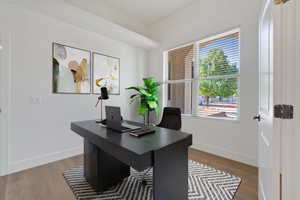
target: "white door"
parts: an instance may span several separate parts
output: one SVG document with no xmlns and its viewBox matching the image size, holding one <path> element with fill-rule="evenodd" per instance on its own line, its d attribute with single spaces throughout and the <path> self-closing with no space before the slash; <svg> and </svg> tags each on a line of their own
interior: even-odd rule
<svg viewBox="0 0 300 200">
<path fill-rule="evenodd" d="M 279 154 L 276 153 L 280 147 L 277 142 L 276 133 L 276 121 L 273 117 L 273 108 L 277 90 L 276 85 L 274 80 L 278 77 L 275 76 L 276 59 L 274 54 L 277 53 L 275 49 L 276 41 L 274 33 L 275 26 L 274 23 L 276 13 L 274 2 L 270 0 L 266 2 L 260 21 L 260 64 L 259 73 L 260 77 L 259 86 L 259 115 L 255 118 L 259 121 L 258 150 L 259 182 L 259 200 L 277 200 L 279 196 L 279 173 L 278 171 L 279 167 L 278 160 Z"/>
<path fill-rule="evenodd" d="M 282 184 L 282 200 L 299 200 L 300 198 L 299 182 L 300 174 L 300 144 L 299 146 L 300 138 L 300 93 L 299 89 L 300 81 L 300 29 L 300 0 L 291 0 L 282 5 L 282 30 L 283 28 L 282 37 L 283 56 L 282 65 L 284 70 L 282 72 L 284 81 L 283 86 L 284 95 L 283 104 L 294 105 L 294 119 L 282 120 L 283 125 L 281 129 L 282 130 L 281 143 L 281 162 Z"/>
</svg>

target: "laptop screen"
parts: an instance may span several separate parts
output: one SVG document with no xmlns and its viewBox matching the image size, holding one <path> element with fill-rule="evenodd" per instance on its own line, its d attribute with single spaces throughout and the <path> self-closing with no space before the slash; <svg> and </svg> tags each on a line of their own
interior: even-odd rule
<svg viewBox="0 0 300 200">
<path fill-rule="evenodd" d="M 121 114 L 120 107 L 111 106 L 107 106 L 105 107 L 106 113 L 106 117 L 107 121 L 113 121 L 122 123 L 121 122 Z"/>
</svg>

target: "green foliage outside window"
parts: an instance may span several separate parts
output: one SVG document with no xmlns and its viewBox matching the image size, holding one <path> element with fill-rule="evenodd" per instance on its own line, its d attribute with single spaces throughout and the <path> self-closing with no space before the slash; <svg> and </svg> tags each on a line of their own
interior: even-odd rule
<svg viewBox="0 0 300 200">
<path fill-rule="evenodd" d="M 208 56 L 200 61 L 200 77 L 204 77 L 218 76 L 236 74 L 238 71 L 237 66 L 229 64 L 227 57 L 222 49 L 212 49 L 208 52 Z M 233 96 L 237 96 L 237 78 L 223 78 L 221 79 L 213 79 L 201 80 L 199 89 L 200 95 L 206 97 L 207 104 L 209 104 L 209 97 L 227 98 Z"/>
</svg>

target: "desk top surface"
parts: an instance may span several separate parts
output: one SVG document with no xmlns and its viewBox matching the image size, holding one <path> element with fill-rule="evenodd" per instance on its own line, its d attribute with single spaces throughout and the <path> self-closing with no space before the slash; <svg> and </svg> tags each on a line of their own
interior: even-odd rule
<svg viewBox="0 0 300 200">
<path fill-rule="evenodd" d="M 148 126 L 156 131 L 155 133 L 146 135 L 138 138 L 133 136 L 129 135 L 129 133 L 120 133 L 102 126 L 96 123 L 95 120 L 91 120 L 87 121 L 71 122 L 71 129 L 75 132 L 91 142 L 97 143 L 98 139 L 104 140 L 112 144 L 130 151 L 136 154 L 141 155 L 148 153 L 152 151 L 158 150 L 178 142 L 186 141 L 187 145 L 188 146 L 192 145 L 192 135 L 184 132 L 167 129 L 154 126 Z M 125 121 L 131 124 L 135 125 L 144 126 L 142 124 L 135 122 Z"/>
</svg>

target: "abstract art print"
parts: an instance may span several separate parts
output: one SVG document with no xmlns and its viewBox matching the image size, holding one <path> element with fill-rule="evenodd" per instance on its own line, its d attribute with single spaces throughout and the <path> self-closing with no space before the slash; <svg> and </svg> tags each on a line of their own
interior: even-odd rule
<svg viewBox="0 0 300 200">
<path fill-rule="evenodd" d="M 93 93 L 95 94 L 99 94 L 100 92 L 100 88 L 103 87 L 107 87 L 109 94 L 114 95 L 119 95 L 120 93 L 120 59 L 118 58 L 113 57 L 104 55 L 97 53 L 93 53 Z"/>
<path fill-rule="evenodd" d="M 53 78 L 52 83 L 53 89 L 53 93 L 79 94 L 90 94 L 91 90 L 91 52 L 84 50 L 59 44 L 53 42 Z"/>
</svg>

